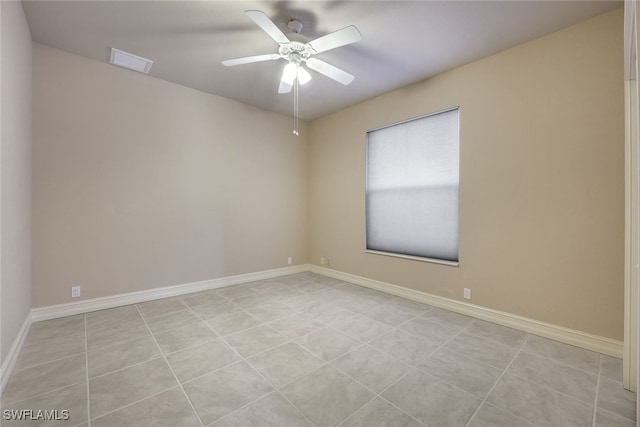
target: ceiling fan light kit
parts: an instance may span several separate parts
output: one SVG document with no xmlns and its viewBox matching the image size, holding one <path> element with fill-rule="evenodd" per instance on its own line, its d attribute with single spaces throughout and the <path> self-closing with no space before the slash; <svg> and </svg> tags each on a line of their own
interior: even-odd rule
<svg viewBox="0 0 640 427">
<path fill-rule="evenodd" d="M 289 93 L 294 89 L 294 134 L 298 135 L 298 86 L 308 83 L 312 78 L 309 72 L 305 69 L 304 64 L 309 68 L 344 85 L 348 85 L 354 80 L 354 76 L 341 69 L 314 57 L 314 55 L 359 41 L 362 37 L 358 29 L 354 26 L 349 26 L 316 39 L 307 43 L 301 41 L 302 37 L 296 37 L 302 29 L 303 25 L 299 20 L 290 20 L 286 26 L 293 32 L 287 37 L 262 11 L 254 10 L 246 10 L 245 14 L 266 32 L 279 46 L 277 54 L 266 54 L 221 61 L 226 66 L 232 66 L 250 63 L 283 59 L 288 62 L 284 68 L 277 93 Z"/>
</svg>

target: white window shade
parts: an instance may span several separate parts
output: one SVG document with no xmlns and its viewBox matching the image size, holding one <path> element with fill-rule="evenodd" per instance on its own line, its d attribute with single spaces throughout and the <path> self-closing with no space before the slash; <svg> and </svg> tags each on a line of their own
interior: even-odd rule
<svg viewBox="0 0 640 427">
<path fill-rule="evenodd" d="M 367 135 L 366 223 L 367 250 L 408 256 L 458 262 L 459 182 L 459 109 L 450 110 L 370 131 Z"/>
</svg>

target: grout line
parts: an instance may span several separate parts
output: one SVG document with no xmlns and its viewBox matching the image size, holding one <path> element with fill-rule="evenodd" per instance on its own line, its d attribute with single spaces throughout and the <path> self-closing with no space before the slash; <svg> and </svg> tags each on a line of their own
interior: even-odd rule
<svg viewBox="0 0 640 427">
<path fill-rule="evenodd" d="M 396 383 L 406 376 L 412 369 L 411 365 L 406 364 L 411 367 L 402 375 L 395 381 L 393 381 L 390 385 L 386 387 L 379 393 L 376 392 L 367 386 L 363 384 L 345 372 L 341 370 L 336 366 L 331 363 L 327 364 L 342 374 L 367 390 L 373 393 L 373 397 L 365 403 L 359 408 L 351 414 L 344 420 L 338 424 L 338 426 L 342 425 L 359 412 L 366 406 L 374 400 L 379 397 L 390 403 L 391 405 L 395 407 L 403 413 L 420 423 L 421 425 L 425 425 L 424 424 L 411 415 L 380 395 L 385 391 L 394 384 Z M 338 359 L 336 358 L 334 361 Z"/>
<path fill-rule="evenodd" d="M 501 374 L 487 393 L 481 403 L 476 409 L 468 421 L 465 427 L 468 427 L 484 404 L 485 404 L 487 399 L 491 394 L 495 388 L 500 382 L 504 376 L 524 347 L 530 335 L 528 333 L 525 338 L 507 366 L 504 369 Z M 527 421 L 523 419 L 502 408 L 498 408 L 524 421 Z"/>
<path fill-rule="evenodd" d="M 217 335 L 213 338 L 209 339 L 205 339 L 199 340 L 196 344 L 192 344 L 178 350 L 167 352 L 161 351 L 164 356 L 169 357 L 181 352 L 188 350 L 193 350 L 193 349 L 204 345 L 220 339 L 221 337 Z"/>
<path fill-rule="evenodd" d="M 178 385 L 176 385 L 171 387 L 154 393 L 150 395 L 134 401 L 122 406 L 115 409 L 111 410 L 96 417 L 92 419 L 96 420 L 107 416 L 124 409 L 135 405 L 139 403 L 147 400 L 174 389 L 178 388 Z"/>
<path fill-rule="evenodd" d="M 86 377 L 87 405 L 87 427 L 91 427 L 90 389 L 89 374 L 88 349 L 88 341 L 87 324 L 87 320 L 86 315 L 83 315 L 84 325 L 84 333 L 85 337 L 84 341 L 85 349 L 85 368 L 86 372 L 85 379 Z"/>
<path fill-rule="evenodd" d="M 72 357 L 76 357 L 86 352 L 86 344 L 85 346 L 85 350 L 80 352 L 69 355 L 55 359 L 50 360 L 32 365 L 25 366 L 15 370 L 15 372 L 19 372 L 28 369 L 39 367 L 47 364 L 61 361 Z"/>
<path fill-rule="evenodd" d="M 165 363 L 171 372 L 178 386 L 182 391 L 199 422 L 204 427 L 204 424 L 189 397 L 185 391 L 176 374 L 163 352 L 159 344 L 148 325 L 146 320 L 142 314 L 140 308 L 136 306 L 144 322 L 148 329 L 150 334 L 156 345 Z"/>
<path fill-rule="evenodd" d="M 161 353 L 157 355 L 145 360 L 134 363 L 129 365 L 100 374 L 93 377 L 90 377 L 90 380 L 92 380 L 103 377 L 110 374 L 118 372 L 144 364 L 148 362 L 154 361 L 163 357 Z"/>
<path fill-rule="evenodd" d="M 213 421 L 206 426 L 211 426 L 228 417 L 248 407 L 262 399 L 266 397 L 276 393 L 282 395 L 275 387 L 272 391 L 253 400 L 232 411 Z M 228 365 L 224 367 L 231 366 L 232 365 Z"/>
<path fill-rule="evenodd" d="M 454 385 L 448 383 L 430 374 L 418 369 L 416 365 L 429 358 L 438 351 L 468 328 L 473 322 L 470 322 L 454 335 L 432 351 L 420 362 L 413 365 L 386 352 L 368 343 L 376 339 L 376 337 L 362 345 L 370 345 L 377 350 L 394 359 L 408 366 L 410 368 L 405 373 L 389 384 L 381 391 L 378 393 L 372 390 L 371 391 L 377 395 L 366 404 L 378 397 L 384 400 L 400 411 L 421 424 L 425 424 L 392 402 L 382 396 L 382 394 L 399 382 L 413 371 L 418 370 L 434 378 L 438 381 L 442 382 L 463 392 L 477 398 L 478 397 Z M 332 366 L 354 381 L 368 389 L 370 389 L 332 364 L 338 358 L 331 360 L 331 366 Z M 388 333 L 395 331 L 400 331 L 399 327 L 418 317 L 418 315 L 398 325 Z M 353 416 L 363 408 L 361 407 L 341 423 L 342 424 Z M 416 335 L 410 334 L 410 335 L 414 336 Z"/>
<path fill-rule="evenodd" d="M 272 387 L 274 392 L 276 391 L 291 405 L 308 421 L 315 426 L 315 425 L 303 412 L 299 410 L 297 406 L 295 405 L 276 387 L 257 369 L 243 356 L 232 346 L 230 345 L 224 337 L 220 337 L 224 342 L 231 350 L 235 352 L 237 356 L 241 359 L 238 363 L 244 362 L 255 372 L 264 379 L 264 381 Z M 272 393 L 268 393 L 249 403 L 234 410 L 225 415 L 226 416 L 239 410 L 263 398 Z M 215 332 L 215 330 L 207 323 L 211 330 Z M 215 420 L 210 424 L 212 424 L 218 421 L 221 417 L 219 419 Z M 271 328 L 279 334 L 281 333 L 273 328 Z M 199 317 L 197 313 L 194 312 L 195 315 Z M 290 340 L 286 342 L 290 342 Z M 219 369 L 223 369 L 223 367 Z"/>
<path fill-rule="evenodd" d="M 598 402 L 599 394 L 601 369 L 602 361 L 602 356 L 601 354 L 598 358 L 597 380 L 596 381 L 595 395 L 593 407 L 592 423 L 592 427 L 596 427 L 597 404 Z"/>
<path fill-rule="evenodd" d="M 602 408 L 598 408 L 600 412 L 606 413 L 613 417 L 614 418 L 616 418 L 634 423 L 638 423 L 638 421 L 636 420 L 630 419 L 618 413 L 607 410 Z"/>
<path fill-rule="evenodd" d="M 18 400 L 12 400 L 6 401 L 2 400 L 1 403 L 2 407 L 7 407 L 5 406 L 11 405 L 12 406 L 23 402 L 31 399 L 41 397 L 48 394 L 57 392 L 67 388 L 69 388 L 83 383 L 87 380 L 83 379 L 74 383 L 66 385 L 44 392 L 22 398 Z"/>
</svg>

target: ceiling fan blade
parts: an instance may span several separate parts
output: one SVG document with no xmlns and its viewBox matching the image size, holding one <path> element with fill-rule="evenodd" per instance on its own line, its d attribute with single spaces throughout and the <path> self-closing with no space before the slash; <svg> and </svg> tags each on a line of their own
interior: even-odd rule
<svg viewBox="0 0 640 427">
<path fill-rule="evenodd" d="M 280 44 L 291 42 L 284 34 L 262 11 L 256 10 L 246 10 L 245 13 L 248 16 L 259 26 L 273 39 Z"/>
<path fill-rule="evenodd" d="M 355 77 L 339 68 L 336 67 L 321 60 L 315 58 L 311 58 L 306 61 L 308 67 L 344 85 L 348 85 L 353 81 Z"/>
<path fill-rule="evenodd" d="M 276 60 L 280 58 L 280 54 L 265 54 L 261 55 L 246 57 L 231 59 L 222 61 L 222 64 L 226 66 L 231 66 L 263 61 Z"/>
<path fill-rule="evenodd" d="M 351 25 L 342 29 L 316 39 L 308 43 L 317 53 L 323 52 L 332 49 L 359 41 L 362 39 L 362 35 L 355 26 Z"/>
</svg>

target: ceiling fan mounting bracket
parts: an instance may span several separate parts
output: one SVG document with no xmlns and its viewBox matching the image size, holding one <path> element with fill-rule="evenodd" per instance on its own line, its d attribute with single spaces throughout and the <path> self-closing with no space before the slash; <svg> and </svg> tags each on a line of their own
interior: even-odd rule
<svg viewBox="0 0 640 427">
<path fill-rule="evenodd" d="M 302 22 L 296 19 L 292 19 L 287 23 L 287 27 L 294 33 L 298 34 L 302 31 L 303 26 Z"/>
</svg>

